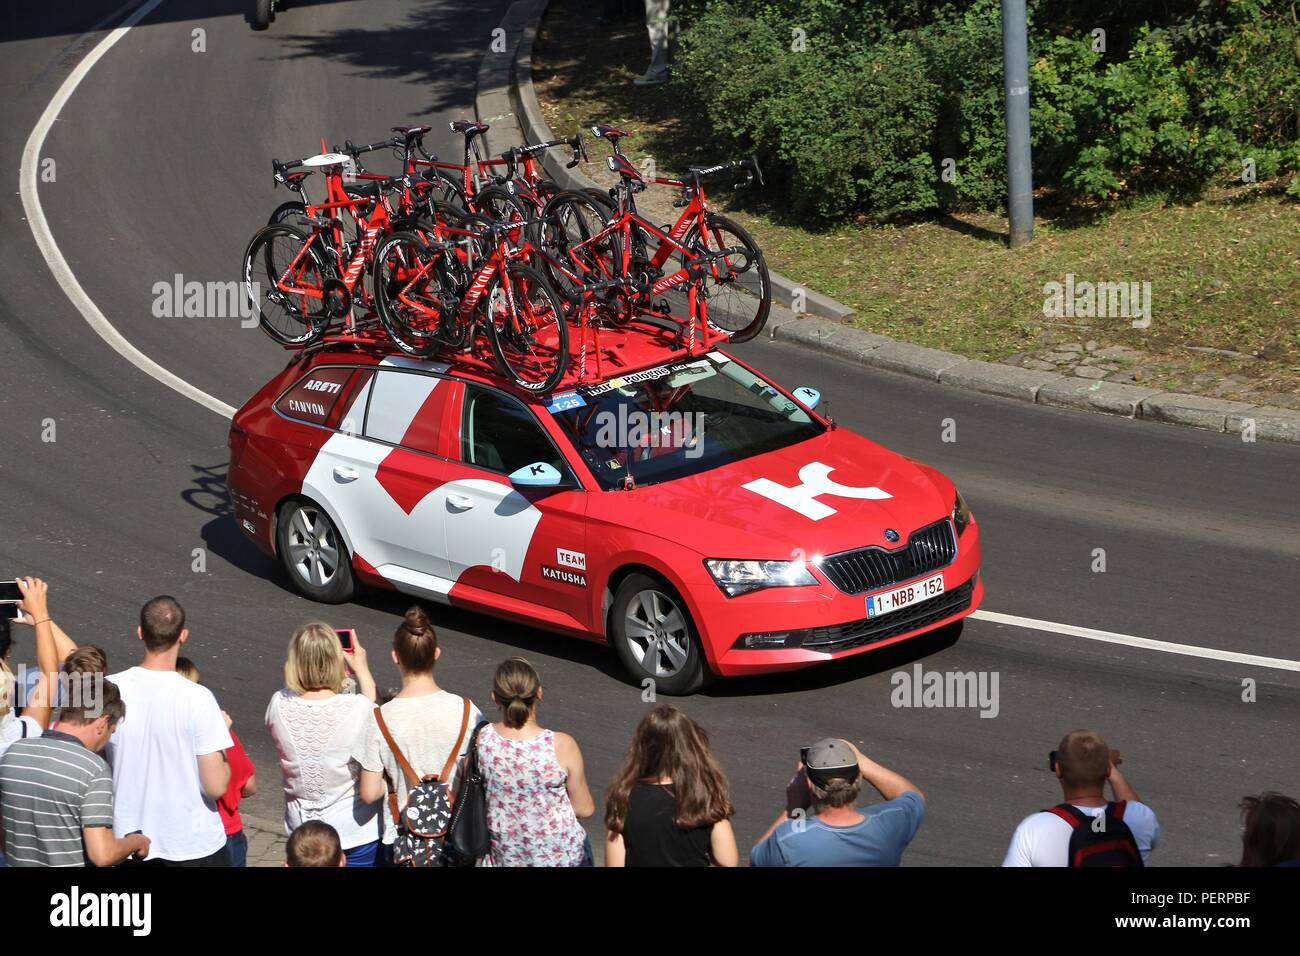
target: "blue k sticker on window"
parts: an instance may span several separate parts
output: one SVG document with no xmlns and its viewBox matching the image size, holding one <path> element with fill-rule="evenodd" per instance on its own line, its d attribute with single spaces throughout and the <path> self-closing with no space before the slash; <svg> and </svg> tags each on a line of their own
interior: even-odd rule
<svg viewBox="0 0 1300 956">
<path fill-rule="evenodd" d="M 587 401 L 577 392 L 570 391 L 553 396 L 547 407 L 548 411 L 554 414 L 585 406 Z"/>
</svg>

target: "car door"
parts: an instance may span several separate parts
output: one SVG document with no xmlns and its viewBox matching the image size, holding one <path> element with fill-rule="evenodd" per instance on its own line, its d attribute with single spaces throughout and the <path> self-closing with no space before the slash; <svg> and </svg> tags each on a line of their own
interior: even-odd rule
<svg viewBox="0 0 1300 956">
<path fill-rule="evenodd" d="M 450 464 L 445 525 L 449 568 L 459 591 L 471 596 L 475 590 L 489 592 L 497 606 L 531 614 L 563 626 L 587 628 L 590 602 L 587 579 L 585 517 L 587 499 L 572 470 L 530 409 L 514 397 L 479 384 L 465 383 L 459 417 L 459 461 Z M 508 474 L 539 461 L 556 467 L 567 483 L 563 488 L 515 489 Z"/>
<path fill-rule="evenodd" d="M 388 368 L 381 365 L 361 388 L 341 420 L 339 428 L 322 450 L 308 478 L 328 491 L 328 499 L 363 566 L 394 584 L 434 597 L 444 597 L 450 587 L 440 490 L 448 478 L 448 463 L 441 445 L 444 422 L 457 383 L 417 369 Z"/>
</svg>

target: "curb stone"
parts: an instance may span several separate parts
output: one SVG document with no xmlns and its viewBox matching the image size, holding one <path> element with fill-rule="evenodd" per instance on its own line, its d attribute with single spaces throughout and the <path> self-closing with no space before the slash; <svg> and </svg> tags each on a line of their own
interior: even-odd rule
<svg viewBox="0 0 1300 956">
<path fill-rule="evenodd" d="M 864 354 L 861 359 L 863 364 L 891 371 L 895 371 L 938 382 L 942 373 L 947 370 L 970 360 L 952 353 L 902 342 L 892 341 Z"/>
<path fill-rule="evenodd" d="M 1248 403 L 1234 402 L 1187 394 L 1165 392 L 1143 400 L 1141 404 L 1141 414 L 1144 419 L 1180 424 L 1221 432 L 1225 432 L 1228 416 L 1235 414 L 1243 414 L 1258 409 Z"/>
<path fill-rule="evenodd" d="M 1240 432 L 1243 420 L 1254 419 L 1258 439 L 1300 444 L 1300 411 L 1271 406 L 1259 406 L 1118 383 L 1091 380 L 972 359 L 839 324 L 857 315 L 853 309 L 771 271 L 774 305 L 766 330 L 771 337 L 831 353 L 862 365 L 913 376 L 945 385 L 1037 404 L 1183 425 L 1219 432 Z M 500 23 L 508 38 L 505 53 L 485 55 L 478 71 L 476 112 L 479 119 L 494 126 L 487 138 L 494 153 L 520 142 L 536 142 L 555 138 L 541 111 L 532 80 L 532 50 L 538 27 L 551 0 L 516 0 Z M 547 154 L 543 162 L 548 173 L 564 189 L 599 188 L 591 179 L 566 168 L 564 159 Z M 787 311 L 797 290 L 804 293 L 806 318 Z"/>
<path fill-rule="evenodd" d="M 1245 413 L 1234 413 L 1227 416 L 1225 431 L 1241 435 L 1245 420 L 1254 420 L 1255 438 L 1272 441 L 1300 443 L 1300 411 L 1274 408 L 1266 406 L 1258 406 Z"/>
<path fill-rule="evenodd" d="M 966 360 L 939 373 L 939 383 L 1006 397 L 1035 402 L 1040 389 L 1046 385 L 1058 383 L 1063 377 L 1054 373 L 988 363 L 976 360 Z"/>
<path fill-rule="evenodd" d="M 1157 389 L 1111 382 L 1082 380 L 1075 377 L 1060 376 L 1058 381 L 1046 384 L 1039 390 L 1036 401 L 1040 404 L 1096 411 L 1131 418 L 1138 418 L 1143 400 L 1162 394 Z"/>
</svg>

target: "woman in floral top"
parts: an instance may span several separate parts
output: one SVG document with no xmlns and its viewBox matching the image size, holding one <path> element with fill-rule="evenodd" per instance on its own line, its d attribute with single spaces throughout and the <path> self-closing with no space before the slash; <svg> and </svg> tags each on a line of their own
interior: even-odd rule
<svg viewBox="0 0 1300 956">
<path fill-rule="evenodd" d="M 536 718 L 537 705 L 542 699 L 542 689 L 537 672 L 525 659 L 515 658 L 503 662 L 496 671 L 492 698 L 504 712 L 502 721 L 482 727 L 477 739 L 478 758 L 486 792 L 488 821 L 491 838 L 490 862 L 497 866 L 592 866 L 591 846 L 578 819 L 592 816 L 596 806 L 586 782 L 582 754 L 572 736 L 542 728 Z"/>
</svg>

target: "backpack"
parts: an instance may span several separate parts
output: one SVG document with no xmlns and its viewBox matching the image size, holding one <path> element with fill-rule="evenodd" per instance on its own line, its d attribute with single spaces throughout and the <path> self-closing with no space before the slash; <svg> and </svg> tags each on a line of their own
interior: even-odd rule
<svg viewBox="0 0 1300 956">
<path fill-rule="evenodd" d="M 399 814 L 395 786 L 385 770 L 390 811 L 397 826 L 397 834 L 393 847 L 393 860 L 396 865 L 415 867 L 440 867 L 448 864 L 444 854 L 444 844 L 451 820 L 454 795 L 447 785 L 466 734 L 471 708 L 470 700 L 465 699 L 462 720 L 458 737 L 440 774 L 420 777 L 398 747 L 386 725 L 379 707 L 375 707 L 375 717 L 380 731 L 403 772 L 408 786 L 406 808 Z"/>
<path fill-rule="evenodd" d="M 1135 837 L 1123 818 L 1127 801 L 1108 802 L 1102 815 L 1092 817 L 1070 804 L 1060 804 L 1047 810 L 1071 825 L 1072 829 L 1068 850 L 1068 867 L 1144 867 Z"/>
</svg>

